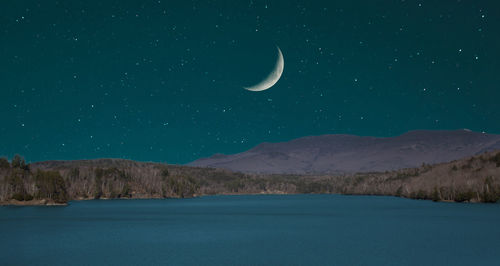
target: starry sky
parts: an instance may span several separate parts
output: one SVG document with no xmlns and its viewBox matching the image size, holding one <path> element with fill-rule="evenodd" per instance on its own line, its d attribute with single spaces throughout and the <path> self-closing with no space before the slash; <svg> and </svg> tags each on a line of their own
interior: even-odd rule
<svg viewBox="0 0 500 266">
<path fill-rule="evenodd" d="M 29 161 L 83 159 L 110 157 L 181 164 L 217 153 L 229 154 L 244 151 L 262 142 L 278 142 L 309 135 L 348 134 L 388 137 L 417 129 L 468 129 L 500 134 L 500 1 L 444 0 L 439 1 L 365 0 L 208 1 L 172 0 L 139 1 L 123 0 L 3 0 L 0 6 L 0 156 L 22 155 Z M 284 74 L 273 88 L 261 92 L 252 92 L 242 89 L 260 82 L 272 71 L 277 57 L 276 45 L 282 50 L 285 62 Z"/>
</svg>

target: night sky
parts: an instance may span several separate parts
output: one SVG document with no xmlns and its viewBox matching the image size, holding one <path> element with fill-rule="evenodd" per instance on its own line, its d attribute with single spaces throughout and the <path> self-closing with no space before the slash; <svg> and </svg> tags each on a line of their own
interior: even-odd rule
<svg viewBox="0 0 500 266">
<path fill-rule="evenodd" d="M 368 1 L 364 0 L 326 1 L 209 1 L 45 0 L 41 1 L 3 0 L 0 5 L 0 156 L 23 155 L 28 161 L 82 159 L 109 157 L 173 163 L 185 163 L 217 153 L 234 153 L 246 150 L 262 142 L 278 142 L 309 135 L 348 134 L 388 137 L 417 129 L 468 129 L 500 134 L 500 1 L 481 1 Z M 282 50 L 285 63 L 283 75 L 275 86 L 263 92 L 252 92 L 242 89 L 260 82 L 272 71 L 277 57 L 276 45 Z"/>
</svg>

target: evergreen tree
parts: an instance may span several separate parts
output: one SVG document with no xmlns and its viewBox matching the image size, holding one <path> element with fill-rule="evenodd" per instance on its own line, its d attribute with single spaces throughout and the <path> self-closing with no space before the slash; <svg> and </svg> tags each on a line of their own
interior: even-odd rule
<svg viewBox="0 0 500 266">
<path fill-rule="evenodd" d="M 8 158 L 3 157 L 1 158 L 0 159 L 0 169 L 8 169 L 10 168 L 10 164 L 8 160 L 6 159 Z"/>
<path fill-rule="evenodd" d="M 13 158 L 11 164 L 13 168 L 21 168 L 21 165 L 24 164 L 24 160 L 20 155 L 16 154 Z"/>
<path fill-rule="evenodd" d="M 36 185 L 38 189 L 38 198 L 48 198 L 54 200 L 55 202 L 62 203 L 67 202 L 68 198 L 65 181 L 58 171 L 49 171 L 45 172 L 45 171 L 38 170 L 35 177 Z"/>
</svg>

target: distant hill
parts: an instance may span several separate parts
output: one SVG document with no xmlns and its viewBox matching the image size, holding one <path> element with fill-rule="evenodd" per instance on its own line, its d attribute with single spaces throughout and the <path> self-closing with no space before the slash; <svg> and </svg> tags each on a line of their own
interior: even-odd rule
<svg viewBox="0 0 500 266">
<path fill-rule="evenodd" d="M 431 199 L 435 201 L 480 202 L 497 202 L 500 198 L 500 151 L 493 151 L 444 163 L 430 165 L 426 164 L 416 168 L 409 168 L 386 172 L 372 173 L 359 173 L 348 175 L 330 177 L 331 182 L 338 188 L 337 192 L 344 194 L 377 195 L 390 195 L 418 199 Z"/>
<path fill-rule="evenodd" d="M 432 131 L 424 130 L 412 131 L 399 136 L 385 138 L 348 135 L 326 135 L 305 137 L 281 143 L 262 143 L 247 151 L 238 154 L 228 155 L 217 154 L 210 157 L 197 160 L 187 165 L 191 166 L 221 168 L 247 173 L 302 174 L 330 174 L 383 171 L 394 170 L 421 166 L 423 163 L 432 164 L 446 162 L 483 153 L 489 151 L 500 149 L 500 135 L 479 133 L 464 129 L 452 131 Z"/>
</svg>

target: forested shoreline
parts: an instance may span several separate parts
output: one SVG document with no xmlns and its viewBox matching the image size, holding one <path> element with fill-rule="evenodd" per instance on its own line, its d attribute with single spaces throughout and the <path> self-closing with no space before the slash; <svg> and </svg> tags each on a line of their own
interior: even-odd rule
<svg viewBox="0 0 500 266">
<path fill-rule="evenodd" d="M 71 161 L 50 161 L 27 164 L 21 156 L 17 155 L 10 161 L 5 158 L 0 158 L 0 204 L 5 205 L 13 204 L 20 205 L 42 205 L 65 204 L 70 200 L 136 198 L 186 198 L 205 195 L 228 194 L 260 194 L 331 193 L 365 195 L 382 195 L 439 201 L 474 202 L 497 202 L 500 197 L 500 152 L 492 152 L 447 163 L 432 165 L 424 165 L 420 167 L 380 173 L 365 173 L 338 175 L 269 175 L 247 174 L 220 169 L 191 167 L 165 164 L 140 162 L 118 159 L 106 159 Z"/>
</svg>

